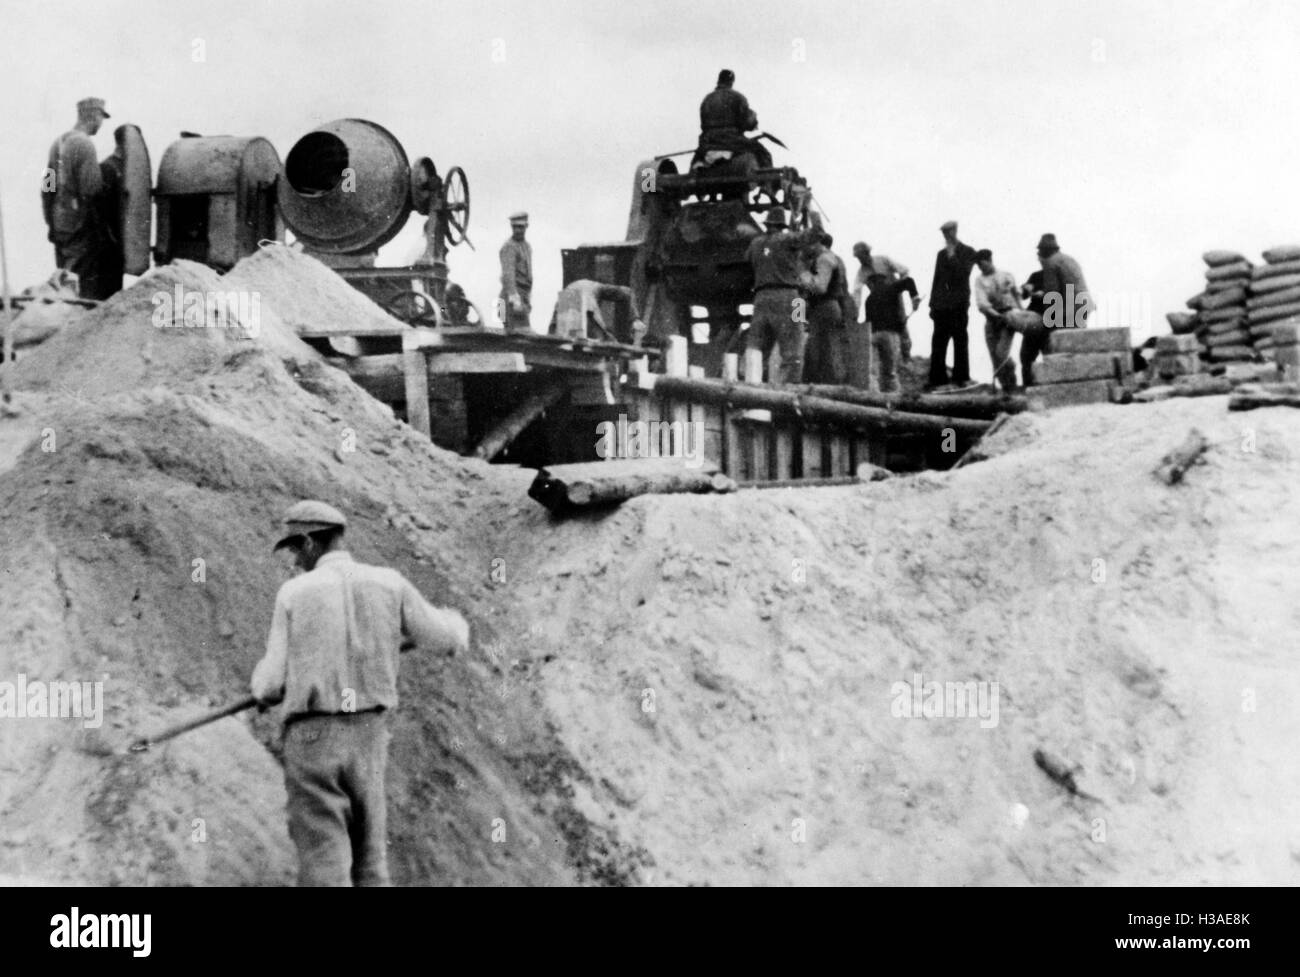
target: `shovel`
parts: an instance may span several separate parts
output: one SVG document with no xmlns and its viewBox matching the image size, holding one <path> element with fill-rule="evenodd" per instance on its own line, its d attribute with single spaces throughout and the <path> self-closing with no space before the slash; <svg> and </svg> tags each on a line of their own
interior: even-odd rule
<svg viewBox="0 0 1300 977">
<path fill-rule="evenodd" d="M 208 711 L 188 720 L 170 725 L 156 732 L 137 737 L 124 748 L 117 748 L 102 741 L 92 740 L 83 745 L 84 751 L 95 755 L 104 756 L 146 752 L 152 745 L 172 739 L 184 733 L 246 710 L 258 704 L 257 700 L 250 695 L 234 702 Z"/>
</svg>

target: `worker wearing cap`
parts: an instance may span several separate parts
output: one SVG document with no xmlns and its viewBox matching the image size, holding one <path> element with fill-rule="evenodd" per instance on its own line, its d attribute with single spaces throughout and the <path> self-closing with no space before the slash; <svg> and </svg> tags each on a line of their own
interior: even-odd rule
<svg viewBox="0 0 1300 977">
<path fill-rule="evenodd" d="M 531 332 L 531 291 L 533 283 L 531 245 L 524 239 L 529 222 L 527 213 L 521 211 L 510 215 L 511 236 L 500 249 L 501 276 L 500 317 L 508 332 Z"/>
<path fill-rule="evenodd" d="M 990 249 L 980 249 L 976 256 L 980 274 L 975 283 L 976 306 L 985 317 L 985 337 L 995 377 L 1004 392 L 1012 391 L 1016 385 L 1016 371 L 1012 348 L 1016 331 L 1007 318 L 1007 313 L 1021 308 L 1019 288 L 1012 272 L 996 269 Z"/>
<path fill-rule="evenodd" d="M 48 240 L 54 245 L 56 266 L 78 275 L 80 297 L 95 299 L 102 298 L 99 274 L 104 233 L 96 209 L 96 199 L 102 190 L 101 172 L 92 138 L 109 116 L 102 98 L 86 98 L 77 103 L 78 120 L 74 128 L 61 136 L 50 148 L 47 167 L 42 182 L 42 205 L 44 218 L 48 228 Z"/>
<path fill-rule="evenodd" d="M 928 386 L 932 388 L 946 385 L 950 381 L 946 364 L 949 342 L 953 348 L 953 365 L 950 382 L 960 387 L 970 383 L 967 327 L 971 297 L 970 278 L 976 263 L 976 250 L 958 239 L 956 221 L 947 221 L 939 227 L 946 243 L 937 255 L 929 305 L 933 328 Z"/>
<path fill-rule="evenodd" d="M 250 690 L 260 704 L 284 703 L 284 762 L 289 831 L 299 856 L 299 885 L 389 885 L 386 851 L 385 771 L 389 738 L 387 714 L 397 706 L 398 652 L 414 646 L 431 651 L 464 651 L 468 645 L 468 625 L 457 611 L 433 608 L 397 570 L 357 563 L 342 545 L 347 520 L 338 510 L 320 501 L 300 501 L 284 515 L 285 533 L 274 549 L 289 548 L 303 573 L 283 584 L 277 594 L 266 654 L 253 671 Z"/>
<path fill-rule="evenodd" d="M 1087 326 L 1089 316 L 1094 306 L 1079 263 L 1074 258 L 1061 252 L 1054 233 L 1044 233 L 1038 242 L 1037 253 L 1043 274 L 1044 321 L 1048 328 L 1083 328 Z"/>
<path fill-rule="evenodd" d="M 780 369 L 769 381 L 794 384 L 802 382 L 804 349 L 806 341 L 807 301 L 801 294 L 802 277 L 801 252 L 821 234 L 819 226 L 800 233 L 790 233 L 784 208 L 774 207 L 769 210 L 765 219 L 766 232 L 755 237 L 749 245 L 746 256 L 753 269 L 755 291 L 751 324 L 748 331 L 747 348 L 760 350 L 766 359 L 774 345 L 780 347 Z"/>
</svg>

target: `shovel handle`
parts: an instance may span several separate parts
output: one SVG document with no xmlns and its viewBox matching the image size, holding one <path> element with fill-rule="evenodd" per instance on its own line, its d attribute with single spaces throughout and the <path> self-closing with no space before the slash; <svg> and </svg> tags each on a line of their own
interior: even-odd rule
<svg viewBox="0 0 1300 977">
<path fill-rule="evenodd" d="M 148 749 L 150 745 L 168 740 L 201 726 L 209 724 L 224 717 L 238 713 L 257 705 L 257 699 L 250 695 L 227 705 L 219 707 L 190 720 L 172 725 L 154 734 L 143 736 L 130 745 L 129 749 L 135 753 Z"/>
</svg>

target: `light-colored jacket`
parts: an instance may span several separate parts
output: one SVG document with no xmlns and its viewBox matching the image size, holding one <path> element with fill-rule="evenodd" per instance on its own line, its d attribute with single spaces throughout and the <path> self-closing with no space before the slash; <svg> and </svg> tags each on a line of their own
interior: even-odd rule
<svg viewBox="0 0 1300 977">
<path fill-rule="evenodd" d="M 458 612 L 434 608 L 397 570 L 358 563 L 346 551 L 331 551 L 320 558 L 315 568 L 284 583 L 277 594 L 266 654 L 253 670 L 251 693 L 264 704 L 283 700 L 285 720 L 300 714 L 358 712 L 380 707 L 392 709 L 397 706 L 398 653 L 414 646 L 431 651 L 463 651 L 468 645 L 468 625 Z"/>
</svg>

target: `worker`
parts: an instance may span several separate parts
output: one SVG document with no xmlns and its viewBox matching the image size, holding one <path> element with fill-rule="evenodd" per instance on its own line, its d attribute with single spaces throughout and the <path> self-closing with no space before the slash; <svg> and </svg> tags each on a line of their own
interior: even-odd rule
<svg viewBox="0 0 1300 977">
<path fill-rule="evenodd" d="M 849 356 L 847 327 L 850 304 L 846 269 L 842 260 L 831 250 L 833 237 L 823 231 L 805 254 L 806 270 L 801 273 L 801 287 L 809 299 L 808 316 L 808 337 L 802 381 L 808 383 L 843 384 L 847 381 Z"/>
<path fill-rule="evenodd" d="M 122 237 L 122 196 L 125 178 L 125 140 L 126 126 L 119 126 L 114 132 L 115 150 L 99 164 L 101 176 L 101 190 L 96 199 L 101 239 L 98 298 L 107 299 L 121 290 L 123 285 L 124 259 Z"/>
<path fill-rule="evenodd" d="M 586 279 L 580 279 L 570 283 L 561 291 L 550 327 L 550 334 L 571 338 L 591 338 L 640 345 L 639 340 L 645 336 L 647 329 L 641 318 L 633 291 L 630 287 L 609 284 Z M 606 322 L 601 307 L 601 302 L 611 302 L 625 306 L 628 310 L 628 330 L 621 333 Z"/>
<path fill-rule="evenodd" d="M 1061 252 L 1054 234 L 1044 233 L 1037 246 L 1037 253 L 1043 273 L 1044 319 L 1047 328 L 1086 328 L 1093 305 L 1080 265 L 1075 259 Z"/>
<path fill-rule="evenodd" d="M 745 96 L 733 88 L 735 76 L 731 70 L 723 69 L 718 76 L 715 89 L 705 96 L 700 106 L 700 118 L 701 132 L 697 151 L 692 163 L 692 170 L 744 154 L 752 154 L 756 168 L 772 167 L 771 154 L 761 142 L 744 134 L 758 128 L 757 117 Z"/>
<path fill-rule="evenodd" d="M 1021 308 L 1019 289 L 1014 276 L 1010 272 L 996 268 L 991 250 L 981 248 L 976 256 L 980 274 L 975 283 L 976 308 L 985 316 L 985 338 L 996 380 L 1005 393 L 1012 391 L 1016 385 L 1016 371 L 1012 348 L 1016 331 L 1008 321 L 1006 313 Z"/>
<path fill-rule="evenodd" d="M 479 316 L 478 310 L 468 299 L 462 286 L 456 283 L 448 283 L 445 293 L 445 315 L 448 327 L 457 328 L 481 328 L 485 325 Z"/>
<path fill-rule="evenodd" d="M 854 309 L 860 309 L 868 279 L 872 273 L 886 275 L 891 282 L 910 276 L 910 269 L 886 255 L 874 255 L 871 247 L 867 242 L 860 241 L 854 244 L 853 252 L 859 263 L 859 267 L 855 272 L 852 298 Z M 904 325 L 901 337 L 901 354 L 904 361 L 909 360 L 911 355 L 911 343 L 910 332 L 907 327 L 907 315 L 905 311 L 902 316 Z"/>
<path fill-rule="evenodd" d="M 913 309 L 919 304 L 920 298 L 914 281 L 909 275 L 896 279 L 885 273 L 874 272 L 867 277 L 868 292 L 864 310 L 864 318 L 870 324 L 872 332 L 872 344 L 879 367 L 879 390 L 886 394 L 900 391 L 899 366 L 901 354 L 901 339 L 906 321 L 902 303 L 902 294 L 910 294 Z"/>
<path fill-rule="evenodd" d="M 102 179 L 96 151 L 92 139 L 109 116 L 103 99 L 90 97 L 77 102 L 78 117 L 74 128 L 61 136 L 51 147 L 42 186 L 42 203 L 44 218 L 48 228 L 48 240 L 54 245 L 56 265 L 79 276 L 79 297 L 93 299 L 100 298 L 99 275 L 103 234 L 95 202 L 102 189 Z"/>
<path fill-rule="evenodd" d="M 289 548 L 303 573 L 282 585 L 276 597 L 266 654 L 253 671 L 250 691 L 262 706 L 283 702 L 285 778 L 289 832 L 298 853 L 300 886 L 387 885 L 385 772 L 389 739 L 388 715 L 397 705 L 398 652 L 410 648 L 457 653 L 468 648 L 468 625 L 457 611 L 433 608 L 397 570 L 357 563 L 342 545 L 347 521 L 336 508 L 311 499 L 291 506 L 284 517 L 284 534 L 274 549 Z"/>
<path fill-rule="evenodd" d="M 950 380 L 946 364 L 948 346 L 951 341 L 953 352 L 952 385 L 961 386 L 970 385 L 968 338 L 967 331 L 970 300 L 970 277 L 975 264 L 976 250 L 958 239 L 958 222 L 946 221 L 940 229 L 946 243 L 937 255 L 932 288 L 929 300 L 930 314 L 934 324 L 931 347 L 931 358 L 928 383 L 930 389 L 947 385 Z"/>
<path fill-rule="evenodd" d="M 1032 366 L 1038 357 L 1046 348 L 1048 333 L 1042 317 L 1046 309 L 1043 281 L 1043 271 L 1040 269 L 1030 274 L 1020 290 L 1021 297 L 1026 303 L 1026 310 L 1038 316 L 1037 320 L 1028 322 L 1022 332 L 1019 355 L 1023 384 L 1027 387 L 1034 384 Z"/>
<path fill-rule="evenodd" d="M 772 207 L 765 217 L 765 233 L 756 236 L 749 245 L 746 256 L 753 269 L 755 289 L 752 318 L 746 342 L 748 349 L 761 351 L 766 359 L 775 344 L 780 350 L 780 367 L 768 381 L 795 384 L 802 382 L 807 300 L 801 296 L 801 253 L 820 233 L 820 226 L 798 233 L 790 232 L 784 208 Z"/>
<path fill-rule="evenodd" d="M 531 245 L 525 239 L 529 222 L 527 213 L 521 211 L 510 215 L 511 236 L 500 248 L 501 276 L 501 304 L 500 317 L 508 332 L 531 333 L 531 291 L 533 282 Z"/>
</svg>

